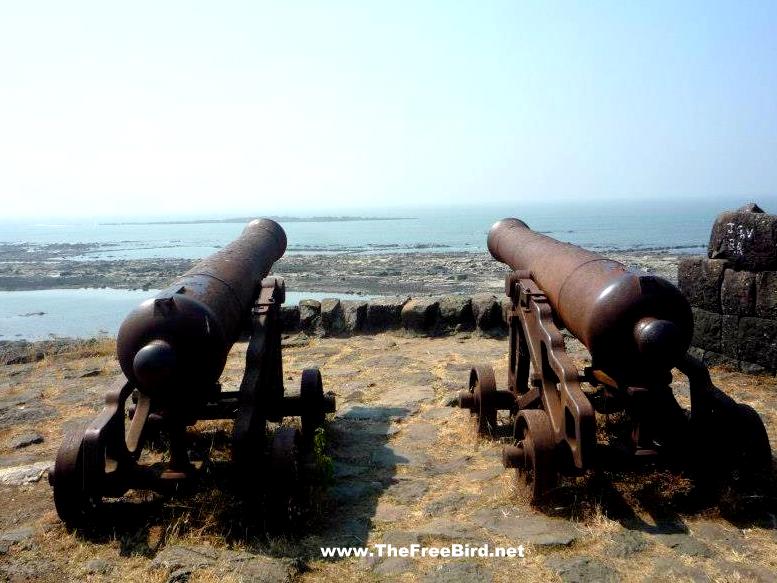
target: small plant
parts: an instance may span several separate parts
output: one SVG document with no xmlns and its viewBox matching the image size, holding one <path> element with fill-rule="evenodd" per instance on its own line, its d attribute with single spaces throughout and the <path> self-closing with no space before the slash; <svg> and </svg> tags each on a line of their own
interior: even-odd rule
<svg viewBox="0 0 777 583">
<path fill-rule="evenodd" d="M 313 459 L 319 481 L 321 486 L 325 487 L 332 483 L 333 479 L 334 467 L 332 458 L 325 453 L 326 447 L 326 434 L 323 427 L 319 427 L 315 431 L 313 439 Z"/>
</svg>

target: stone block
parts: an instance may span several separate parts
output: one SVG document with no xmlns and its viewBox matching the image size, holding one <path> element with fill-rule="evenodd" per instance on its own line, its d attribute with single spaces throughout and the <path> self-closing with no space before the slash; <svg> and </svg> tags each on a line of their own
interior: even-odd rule
<svg viewBox="0 0 777 583">
<path fill-rule="evenodd" d="M 343 314 L 344 324 L 346 333 L 354 334 L 364 331 L 368 307 L 368 302 L 361 300 L 342 300 L 340 303 Z"/>
<path fill-rule="evenodd" d="M 318 300 L 304 299 L 299 302 L 300 322 L 300 327 L 306 334 L 312 334 L 321 335 L 323 331 L 320 324 L 321 304 Z"/>
<path fill-rule="evenodd" d="M 325 335 L 330 336 L 335 336 L 342 335 L 346 329 L 346 326 L 343 309 L 340 300 L 336 298 L 326 298 L 321 301 L 320 312 L 320 319 Z"/>
<path fill-rule="evenodd" d="M 471 298 L 458 295 L 449 295 L 441 298 L 439 302 L 439 315 L 438 324 L 441 330 L 470 330 L 474 328 L 475 324 L 472 308 L 472 303 Z"/>
<path fill-rule="evenodd" d="M 681 259 L 678 265 L 678 287 L 689 301 L 692 306 L 717 313 L 721 313 L 720 298 L 720 289 L 725 269 L 727 264 L 725 260 L 709 259 L 702 257 L 690 257 Z"/>
<path fill-rule="evenodd" d="M 721 331 L 720 350 L 721 354 L 736 360 L 740 359 L 739 352 L 739 323 L 740 317 L 733 315 L 723 315 L 721 318 Z"/>
<path fill-rule="evenodd" d="M 721 289 L 721 310 L 723 314 L 731 315 L 750 316 L 754 315 L 755 309 L 755 286 L 756 274 L 749 271 L 737 271 L 730 269 L 725 269 Z"/>
<path fill-rule="evenodd" d="M 717 352 L 721 352 L 721 336 L 722 318 L 721 314 L 712 312 L 698 308 L 692 308 L 694 320 L 694 332 L 692 341 L 692 345 L 706 350 Z"/>
<path fill-rule="evenodd" d="M 739 343 L 739 355 L 741 360 L 760 365 L 771 371 L 777 370 L 777 321 L 753 317 L 742 317 L 739 321 L 738 333 Z"/>
<path fill-rule="evenodd" d="M 429 333 L 435 330 L 439 316 L 440 311 L 439 300 L 432 298 L 417 298 L 409 300 L 402 308 L 401 315 L 402 325 L 406 330 L 419 333 Z"/>
<path fill-rule="evenodd" d="M 764 213 L 756 204 L 733 211 L 721 213 L 717 218 L 713 226 L 708 249 L 708 257 L 715 259 L 728 259 L 735 268 L 753 271 L 772 270 L 777 269 L 777 215 Z"/>
<path fill-rule="evenodd" d="M 759 317 L 777 320 L 777 271 L 764 271 L 756 275 L 755 286 L 755 316 Z"/>
<path fill-rule="evenodd" d="M 405 304 L 409 301 L 409 297 L 384 297 L 370 301 L 367 309 L 366 320 L 366 332 L 375 333 L 399 328 L 401 324 L 401 311 Z"/>
<path fill-rule="evenodd" d="M 506 329 L 505 323 L 502 314 L 502 308 L 495 295 L 488 293 L 479 293 L 472 296 L 472 311 L 476 326 L 480 330 L 487 333 L 502 332 Z"/>
</svg>

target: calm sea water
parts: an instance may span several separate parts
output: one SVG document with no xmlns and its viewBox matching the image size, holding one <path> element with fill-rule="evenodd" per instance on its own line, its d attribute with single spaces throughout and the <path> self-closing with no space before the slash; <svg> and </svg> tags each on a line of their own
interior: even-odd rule
<svg viewBox="0 0 777 583">
<path fill-rule="evenodd" d="M 10 292 L 0 290 L 0 340 L 41 340 L 56 337 L 87 338 L 102 336 L 114 336 L 126 315 L 139 304 L 155 294 L 158 290 L 85 289 L 59 289 Z M 286 292 L 286 305 L 295 305 L 302 299 L 322 299 L 334 295 L 317 292 Z M 342 299 L 368 299 L 372 296 L 358 296 L 339 293 L 335 295 Z"/>
<path fill-rule="evenodd" d="M 484 251 L 487 231 L 496 220 L 511 216 L 521 218 L 537 231 L 595 250 L 646 250 L 697 253 L 705 249 L 714 218 L 720 211 L 736 208 L 750 201 L 743 198 L 714 199 L 665 201 L 557 202 L 518 201 L 514 204 L 440 208 L 413 208 L 380 210 L 354 209 L 333 211 L 330 215 L 405 217 L 401 220 L 339 222 L 282 222 L 289 241 L 288 253 L 329 253 L 348 252 L 367 253 L 442 251 Z M 243 228 L 242 223 L 162 225 L 139 224 L 109 225 L 105 222 L 122 221 L 122 216 L 104 220 L 0 222 L 0 242 L 36 244 L 61 243 L 96 243 L 100 245 L 77 259 L 107 260 L 121 258 L 202 257 L 233 240 Z M 47 290 L 28 292 L 0 292 L 0 339 L 41 339 L 52 335 L 82 337 L 115 333 L 125 314 L 152 293 L 139 291 L 93 290 Z M 296 289 L 287 299 L 295 303 L 300 297 L 324 297 L 332 294 L 315 294 Z M 767 210 L 777 210 L 777 201 L 761 198 L 757 201 Z"/>
<path fill-rule="evenodd" d="M 481 251 L 485 249 L 487 230 L 497 220 L 510 216 L 521 218 L 533 228 L 560 239 L 601 251 L 614 250 L 667 249 L 697 252 L 706 245 L 713 220 L 720 211 L 744 205 L 749 200 L 742 198 L 664 201 L 558 202 L 518 202 L 514 204 L 439 208 L 355 209 L 332 212 L 338 215 L 407 217 L 403 220 L 302 223 L 281 221 L 289 239 L 288 252 L 365 252 L 450 250 L 455 251 Z M 51 243 L 98 243 L 104 246 L 83 258 L 100 259 L 174 257 L 199 258 L 226 244 L 237 236 L 243 228 L 243 224 L 125 225 L 107 225 L 104 221 L 32 221 L 0 224 L 0 242 Z M 776 200 L 758 201 L 768 209 L 777 210 Z M 121 221 L 122 217 L 112 217 L 109 221 Z M 263 216 L 259 208 L 255 216 Z"/>
</svg>

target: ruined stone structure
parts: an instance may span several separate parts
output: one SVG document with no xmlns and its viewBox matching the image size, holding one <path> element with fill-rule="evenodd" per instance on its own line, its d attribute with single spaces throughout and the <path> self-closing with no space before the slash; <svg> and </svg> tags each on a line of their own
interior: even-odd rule
<svg viewBox="0 0 777 583">
<path fill-rule="evenodd" d="M 746 372 L 777 372 L 777 215 L 767 214 L 755 204 L 750 204 L 735 211 L 724 212 L 718 216 L 712 228 L 707 257 L 695 256 L 681 260 L 678 270 L 678 285 L 693 307 L 695 326 L 693 345 L 699 350 L 706 364 L 725 364 Z"/>
</svg>

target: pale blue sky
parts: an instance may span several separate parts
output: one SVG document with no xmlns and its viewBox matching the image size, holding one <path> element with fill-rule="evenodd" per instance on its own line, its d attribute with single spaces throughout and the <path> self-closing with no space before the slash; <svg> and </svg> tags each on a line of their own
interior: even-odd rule
<svg viewBox="0 0 777 583">
<path fill-rule="evenodd" d="M 0 192 L 5 216 L 265 212 L 336 208 L 556 198 L 762 196 L 777 192 L 777 2 L 605 2 L 461 2 L 35 2 L 4 2 L 0 8 Z"/>
</svg>

